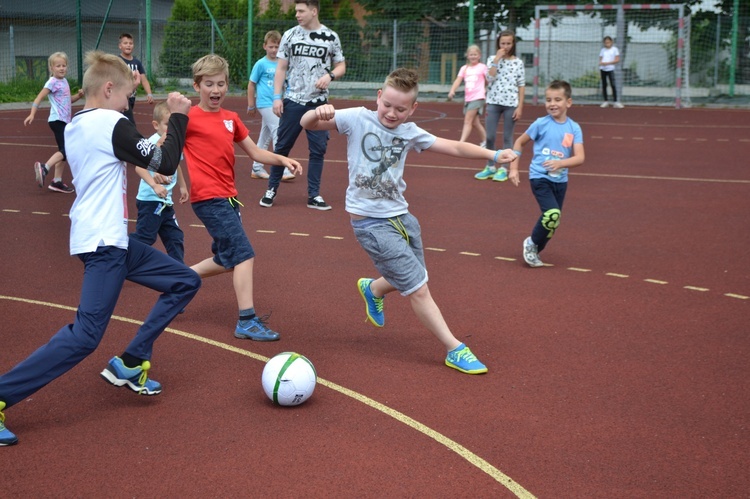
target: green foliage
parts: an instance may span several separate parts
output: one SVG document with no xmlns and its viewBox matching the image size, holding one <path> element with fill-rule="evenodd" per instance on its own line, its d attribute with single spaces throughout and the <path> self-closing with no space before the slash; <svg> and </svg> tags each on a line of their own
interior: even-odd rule
<svg viewBox="0 0 750 499">
<path fill-rule="evenodd" d="M 18 77 L 8 82 L 0 82 L 0 103 L 19 102 L 32 102 L 36 97 L 45 84 L 46 80 L 30 80 L 23 77 Z M 74 82 L 70 81 L 72 91 Z"/>
<path fill-rule="evenodd" d="M 595 88 L 599 86 L 600 80 L 600 72 L 593 70 L 584 74 L 577 78 L 571 79 L 569 83 L 570 83 L 573 88 Z"/>
</svg>

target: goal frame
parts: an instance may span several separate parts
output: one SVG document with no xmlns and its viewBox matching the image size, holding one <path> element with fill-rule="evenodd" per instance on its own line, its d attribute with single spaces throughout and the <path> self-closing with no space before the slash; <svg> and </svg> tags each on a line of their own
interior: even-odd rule
<svg viewBox="0 0 750 499">
<path fill-rule="evenodd" d="M 625 10 L 677 10 L 678 17 L 677 49 L 675 71 L 675 91 L 674 106 L 679 109 L 683 106 L 682 91 L 683 85 L 687 79 L 684 56 L 685 52 L 685 4 L 616 4 L 598 5 L 594 4 L 578 5 L 566 5 L 535 5 L 534 36 L 534 55 L 533 64 L 534 70 L 533 85 L 534 89 L 532 103 L 538 105 L 540 88 L 541 25 L 541 15 L 543 11 L 591 11 L 604 10 L 617 11 L 618 24 L 625 22 Z M 617 66 L 616 80 L 618 88 L 618 94 L 622 96 L 622 87 L 621 66 Z"/>
</svg>

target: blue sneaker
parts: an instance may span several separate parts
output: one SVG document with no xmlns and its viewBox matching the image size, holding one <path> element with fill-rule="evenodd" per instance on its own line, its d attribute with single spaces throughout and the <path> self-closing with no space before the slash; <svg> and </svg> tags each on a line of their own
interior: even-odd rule
<svg viewBox="0 0 750 499">
<path fill-rule="evenodd" d="M 234 335 L 236 338 L 243 339 L 249 339 L 257 341 L 276 341 L 280 339 L 279 333 L 272 331 L 265 325 L 268 315 L 261 318 L 257 316 L 249 320 L 239 320 L 237 323 Z"/>
<path fill-rule="evenodd" d="M 482 374 L 488 371 L 487 367 L 476 358 L 476 357 L 466 345 L 462 343 L 452 351 L 448 352 L 445 362 L 447 366 L 468 374 Z"/>
<path fill-rule="evenodd" d="M 500 167 L 491 179 L 494 181 L 502 182 L 507 180 L 508 178 L 508 173 L 506 168 L 504 167 Z"/>
<path fill-rule="evenodd" d="M 3 411 L 7 403 L 0 401 L 0 446 L 8 446 L 16 444 L 18 441 L 17 437 L 11 431 L 6 428 L 4 424 L 5 418 Z"/>
<path fill-rule="evenodd" d="M 370 285 L 375 279 L 361 278 L 357 283 L 359 292 L 366 304 L 366 315 L 370 322 L 377 327 L 384 327 L 384 322 L 383 303 L 384 297 L 376 297 L 371 293 Z"/>
<path fill-rule="evenodd" d="M 162 390 L 161 384 L 153 380 L 148 378 L 148 372 L 150 368 L 150 361 L 143 361 L 140 367 L 130 368 L 126 367 L 121 358 L 115 356 L 109 362 L 107 367 L 101 372 L 101 376 L 110 383 L 118 387 L 126 386 L 140 395 L 146 395 L 150 396 L 160 394 Z"/>
<path fill-rule="evenodd" d="M 474 175 L 474 178 L 480 180 L 484 180 L 492 178 L 496 173 L 496 172 L 495 168 L 490 166 L 486 166 L 482 171 Z"/>
</svg>

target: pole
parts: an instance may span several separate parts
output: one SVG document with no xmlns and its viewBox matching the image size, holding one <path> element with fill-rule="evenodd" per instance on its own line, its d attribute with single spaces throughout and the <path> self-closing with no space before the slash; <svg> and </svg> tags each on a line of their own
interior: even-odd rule
<svg viewBox="0 0 750 499">
<path fill-rule="evenodd" d="M 469 0 L 469 9 L 468 22 L 469 24 L 468 29 L 468 45 L 472 45 L 474 42 L 474 0 Z"/>
<path fill-rule="evenodd" d="M 732 25 L 731 56 L 729 83 L 729 93 L 730 97 L 734 97 L 734 90 L 736 70 L 737 54 L 738 32 L 739 28 L 738 24 L 739 14 L 739 0 L 734 0 L 733 6 Z"/>
<path fill-rule="evenodd" d="M 151 74 L 151 64 L 152 60 L 151 53 L 152 31 L 151 4 L 151 0 L 146 0 L 146 31 L 145 64 L 146 62 L 145 69 L 146 73 L 149 77 Z M 155 81 L 153 80 L 155 87 Z"/>
<path fill-rule="evenodd" d="M 77 0 L 76 5 L 76 20 L 77 42 L 78 64 L 78 78 L 79 84 L 82 84 L 83 74 L 83 60 L 82 37 L 82 23 L 81 4 L 81 0 Z"/>
<path fill-rule="evenodd" d="M 249 80 L 250 75 L 254 59 L 253 54 L 253 41 L 252 43 L 253 35 L 253 0 L 248 0 L 247 21 L 248 28 L 247 35 L 247 79 Z"/>
</svg>

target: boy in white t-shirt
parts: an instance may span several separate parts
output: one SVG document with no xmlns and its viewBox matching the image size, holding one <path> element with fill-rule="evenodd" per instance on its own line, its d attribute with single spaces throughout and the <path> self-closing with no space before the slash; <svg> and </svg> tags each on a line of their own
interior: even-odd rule
<svg viewBox="0 0 750 499">
<path fill-rule="evenodd" d="M 328 103 L 309 111 L 302 117 L 301 124 L 307 130 L 336 130 L 347 136 L 347 155 L 349 174 L 349 185 L 346 192 L 346 207 L 357 240 L 370 257 L 381 276 L 377 279 L 363 278 L 358 280 L 358 291 L 365 302 L 367 319 L 377 327 L 384 327 L 383 301 L 386 294 L 396 291 L 409 298 L 413 309 L 422 323 L 447 349 L 445 365 L 468 374 L 481 374 L 487 372 L 487 367 L 477 359 L 468 347 L 453 335 L 430 293 L 419 222 L 408 210 L 408 204 L 403 196 L 406 186 L 403 177 L 407 152 L 411 149 L 418 151 L 427 150 L 459 158 L 493 160 L 497 163 L 508 163 L 516 157 L 510 149 L 491 151 L 469 143 L 439 138 L 406 121 L 417 108 L 418 76 L 414 70 L 399 68 L 390 74 L 377 95 L 377 112 L 362 107 L 338 110 Z"/>
<path fill-rule="evenodd" d="M 14 445 L 18 438 L 4 425 L 5 417 L 3 410 L 20 402 L 77 365 L 97 348 L 107 328 L 126 279 L 160 292 L 157 302 L 122 355 L 113 357 L 100 375 L 114 386 L 126 386 L 141 395 L 158 395 L 163 386 L 148 377 L 154 342 L 180 311 L 189 303 L 200 287 L 201 281 L 195 272 L 162 252 L 128 237 L 127 188 L 126 165 L 130 164 L 166 175 L 172 175 L 178 166 L 187 126 L 190 100 L 176 92 L 170 94 L 167 100 L 171 113 L 167 136 L 161 146 L 151 145 L 122 113 L 128 106 L 128 100 L 139 80 L 119 57 L 98 51 L 87 53 L 85 62 L 88 67 L 82 81 L 87 103 L 65 129 L 65 140 L 68 147 L 68 159 L 77 195 L 70 213 L 70 254 L 78 257 L 84 264 L 80 301 L 74 322 L 63 326 L 50 340 L 0 378 L 0 446 Z M 5 367 L 8 361 L 4 356 L 1 361 Z"/>
<path fill-rule="evenodd" d="M 614 104 L 613 107 L 618 108 L 624 108 L 623 104 L 618 99 L 615 78 L 615 74 L 616 64 L 620 63 L 619 50 L 613 45 L 613 41 L 610 36 L 606 36 L 603 40 L 604 47 L 600 50 L 599 61 L 603 95 L 603 102 L 600 107 L 605 108 L 609 106 L 607 90 L 608 79 L 612 90 Z"/>
</svg>

